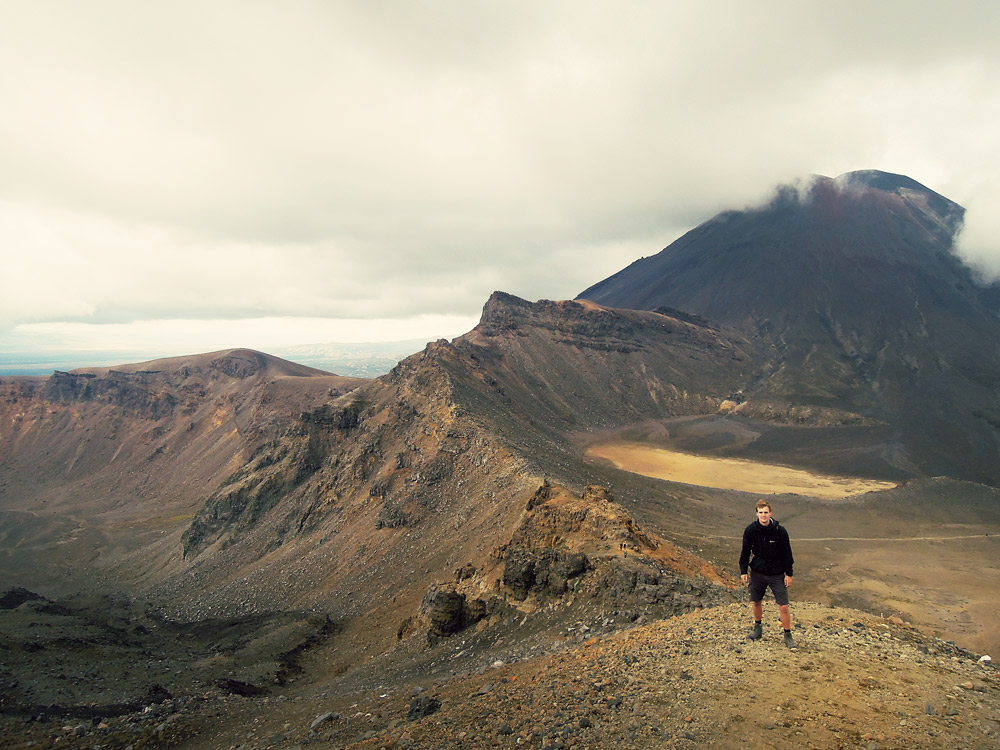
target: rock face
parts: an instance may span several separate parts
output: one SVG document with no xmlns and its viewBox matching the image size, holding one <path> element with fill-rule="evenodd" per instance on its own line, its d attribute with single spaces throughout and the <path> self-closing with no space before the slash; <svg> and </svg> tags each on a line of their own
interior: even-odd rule
<svg viewBox="0 0 1000 750">
<path fill-rule="evenodd" d="M 457 385 L 468 389 L 470 375 L 494 391 L 491 395 L 522 418 L 530 416 L 541 429 L 616 426 L 646 419 L 696 413 L 715 413 L 722 401 L 743 387 L 757 365 L 755 347 L 740 335 L 658 313 L 607 309 L 585 302 L 528 302 L 498 291 L 485 305 L 481 322 L 471 333 L 453 342 L 454 357 L 443 359 Z M 483 395 L 477 395 L 477 404 L 483 404 Z M 459 391 L 461 398 L 474 395 Z"/>
<path fill-rule="evenodd" d="M 524 600 L 532 590 L 541 594 L 560 595 L 567 591 L 571 579 L 581 575 L 587 570 L 588 561 L 585 554 L 551 550 L 533 551 L 520 548 L 514 548 L 507 551 L 504 561 L 503 583 L 511 592 L 514 598 Z"/>
<path fill-rule="evenodd" d="M 422 614 L 429 620 L 429 633 L 430 637 L 450 636 L 483 619 L 489 610 L 487 602 L 479 598 L 469 601 L 464 593 L 460 593 L 451 585 L 435 584 L 431 587 L 421 603 Z"/>
<path fill-rule="evenodd" d="M 676 308 L 739 330 L 759 343 L 769 362 L 741 395 L 739 411 L 755 416 L 766 414 L 761 401 L 828 408 L 892 425 L 913 462 L 928 474 L 947 474 L 996 484 L 1000 479 L 996 456 L 1000 446 L 1000 416 L 995 395 L 1000 387 L 1000 330 L 996 285 L 984 286 L 951 250 L 965 210 L 909 178 L 880 172 L 853 172 L 836 179 L 818 178 L 804 188 L 784 188 L 763 208 L 723 213 L 685 235 L 657 255 L 640 260 L 581 293 L 580 298 L 615 307 L 648 310 Z"/>
<path fill-rule="evenodd" d="M 580 592 L 622 605 L 668 604 L 678 611 L 731 600 L 733 583 L 711 565 L 654 534 L 644 532 L 630 514 L 616 502 L 606 487 L 590 485 L 577 497 L 562 488 L 546 484 L 538 489 L 548 496 L 542 504 L 533 500 L 509 544 L 499 551 L 504 563 L 502 583 L 514 600 L 557 597 L 572 592 Z"/>
</svg>

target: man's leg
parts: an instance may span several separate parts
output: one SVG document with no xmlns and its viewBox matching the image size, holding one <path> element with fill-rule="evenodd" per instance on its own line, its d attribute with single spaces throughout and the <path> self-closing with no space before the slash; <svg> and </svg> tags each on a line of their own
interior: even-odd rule
<svg viewBox="0 0 1000 750">
<path fill-rule="evenodd" d="M 793 649 L 797 648 L 797 644 L 791 634 L 791 627 L 789 605 L 785 604 L 786 605 L 779 605 L 779 610 L 781 623 L 784 630 L 784 634 L 783 638 L 786 646 Z"/>
<path fill-rule="evenodd" d="M 767 584 L 767 578 L 751 570 L 749 574 L 749 597 L 751 601 L 754 622 L 753 627 L 747 637 L 752 641 L 759 640 L 762 636 L 762 603 Z"/>
<path fill-rule="evenodd" d="M 774 596 L 779 609 L 779 615 L 782 627 L 784 631 L 784 644 L 790 648 L 796 648 L 797 645 L 791 634 L 791 620 L 790 616 L 788 592 L 783 576 L 778 575 L 768 577 L 768 584 Z"/>
<path fill-rule="evenodd" d="M 758 640 L 762 638 L 762 601 L 751 601 L 754 621 L 753 627 L 746 637 L 752 641 Z"/>
</svg>

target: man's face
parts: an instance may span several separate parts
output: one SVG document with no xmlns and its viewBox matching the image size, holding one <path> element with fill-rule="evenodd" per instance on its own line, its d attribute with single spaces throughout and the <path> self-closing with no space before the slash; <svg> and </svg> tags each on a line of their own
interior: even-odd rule
<svg viewBox="0 0 1000 750">
<path fill-rule="evenodd" d="M 758 508 L 756 512 L 759 522 L 762 526 L 766 526 L 770 524 L 771 510 L 767 506 L 762 508 Z"/>
</svg>

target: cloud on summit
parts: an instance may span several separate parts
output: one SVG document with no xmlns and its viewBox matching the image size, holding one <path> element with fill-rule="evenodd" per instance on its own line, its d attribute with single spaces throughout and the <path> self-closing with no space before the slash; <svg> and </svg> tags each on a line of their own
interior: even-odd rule
<svg viewBox="0 0 1000 750">
<path fill-rule="evenodd" d="M 873 168 L 904 173 L 970 208 L 966 238 L 982 266 L 1000 268 L 1000 227 L 990 226 L 1000 187 L 988 178 L 1000 171 L 998 9 L 988 4 L 843 3 L 824 8 L 788 3 L 709 2 L 683 8 L 661 3 L 545 2 L 526 4 L 439 2 L 76 4 L 6 3 L 0 33 L 0 68 L 19 72 L 0 81 L 5 113 L 0 118 L 0 329 L 36 322 L 123 323 L 141 320 L 275 318 L 398 319 L 433 314 L 466 321 L 496 288 L 533 299 L 570 297 L 640 256 L 655 253 L 687 229 L 724 208 L 757 203 L 777 184 L 803 175 Z"/>
</svg>

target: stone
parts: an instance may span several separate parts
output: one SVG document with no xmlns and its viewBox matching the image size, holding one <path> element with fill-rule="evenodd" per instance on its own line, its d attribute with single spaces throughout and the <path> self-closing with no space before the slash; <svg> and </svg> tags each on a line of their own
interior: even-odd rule
<svg viewBox="0 0 1000 750">
<path fill-rule="evenodd" d="M 434 585 L 429 589 L 422 602 L 421 607 L 424 613 L 430 621 L 431 631 L 438 635 L 450 635 L 459 631 L 465 626 L 466 596 L 455 591 L 453 587 L 449 586 Z"/>
<path fill-rule="evenodd" d="M 441 705 L 440 701 L 435 698 L 427 696 L 419 696 L 411 701 L 407 714 L 407 719 L 411 721 L 426 717 L 434 713 L 440 709 Z"/>
<path fill-rule="evenodd" d="M 318 727 L 327 722 L 337 720 L 341 717 L 339 714 L 331 711 L 322 714 L 316 717 L 310 724 L 310 730 L 314 730 Z"/>
</svg>

